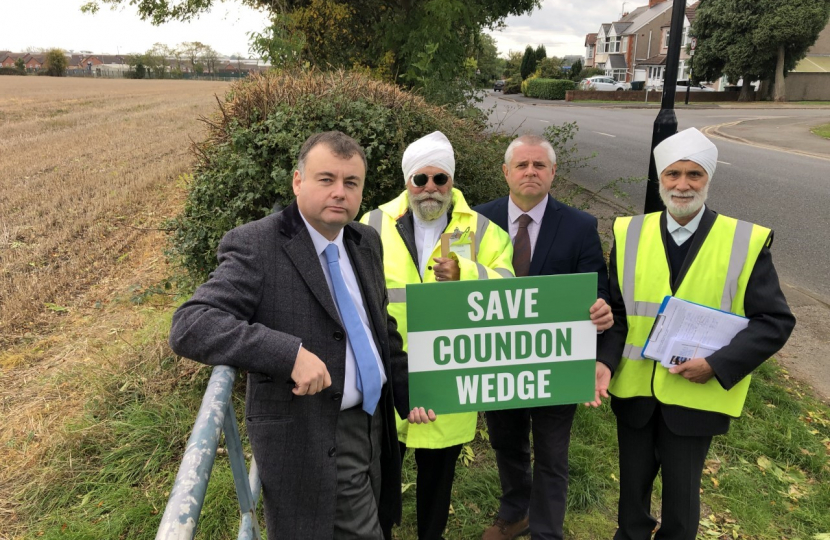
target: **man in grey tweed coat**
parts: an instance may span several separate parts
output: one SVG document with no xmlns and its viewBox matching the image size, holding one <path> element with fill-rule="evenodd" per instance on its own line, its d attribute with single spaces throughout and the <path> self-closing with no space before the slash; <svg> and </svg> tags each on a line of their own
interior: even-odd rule
<svg viewBox="0 0 830 540">
<path fill-rule="evenodd" d="M 218 249 L 219 266 L 174 315 L 169 344 L 177 354 L 209 365 L 230 365 L 248 371 L 246 422 L 253 453 L 261 473 L 265 503 L 266 528 L 271 539 L 381 538 L 401 514 L 400 457 L 396 440 L 395 413 L 419 423 L 430 419 L 422 410 L 409 413 L 406 358 L 394 318 L 389 316 L 380 242 L 375 230 L 352 221 L 359 209 L 366 170 L 366 157 L 357 142 L 338 131 L 313 135 L 301 149 L 292 185 L 297 199 L 282 212 L 236 228 L 225 235 Z M 343 298 L 332 279 L 328 258 L 330 245 L 337 246 L 343 279 L 361 320 L 350 327 L 341 316 Z M 351 338 L 361 323 L 365 333 L 361 343 L 372 347 L 371 361 L 362 352 L 357 362 Z M 369 370 L 380 379 L 379 401 L 371 389 L 364 404 L 361 381 Z"/>
</svg>

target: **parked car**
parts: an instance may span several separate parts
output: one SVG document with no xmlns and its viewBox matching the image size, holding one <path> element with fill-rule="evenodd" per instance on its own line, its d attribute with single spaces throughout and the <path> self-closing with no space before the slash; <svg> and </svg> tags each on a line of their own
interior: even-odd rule
<svg viewBox="0 0 830 540">
<path fill-rule="evenodd" d="M 493 90 L 496 91 L 502 91 L 506 82 L 503 80 L 496 80 L 494 83 Z"/>
<path fill-rule="evenodd" d="M 676 92 L 685 92 L 688 86 L 690 92 L 710 92 L 714 91 L 713 89 L 705 86 L 701 83 L 696 84 L 691 84 L 689 80 L 677 80 L 676 87 Z"/>
<path fill-rule="evenodd" d="M 619 91 L 630 90 L 631 83 L 619 82 L 610 77 L 602 76 L 596 76 L 581 80 L 579 87 L 584 90 L 611 91 Z"/>
</svg>

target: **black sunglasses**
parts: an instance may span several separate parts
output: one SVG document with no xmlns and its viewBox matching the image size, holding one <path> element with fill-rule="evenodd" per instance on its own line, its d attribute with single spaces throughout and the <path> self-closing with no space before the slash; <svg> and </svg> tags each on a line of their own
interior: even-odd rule
<svg viewBox="0 0 830 540">
<path fill-rule="evenodd" d="M 432 175 L 422 174 L 417 174 L 412 177 L 413 184 L 417 187 L 424 187 L 428 181 L 431 177 L 436 186 L 442 186 L 446 184 L 449 180 L 449 176 L 444 173 L 440 173 Z"/>
</svg>

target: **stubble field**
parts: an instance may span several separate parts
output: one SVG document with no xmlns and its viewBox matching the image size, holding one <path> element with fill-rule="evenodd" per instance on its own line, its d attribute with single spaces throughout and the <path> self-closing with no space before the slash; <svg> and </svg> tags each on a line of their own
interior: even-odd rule
<svg viewBox="0 0 830 540">
<path fill-rule="evenodd" d="M 146 331 L 148 306 L 130 300 L 168 275 L 163 254 L 166 238 L 161 228 L 164 220 L 179 211 L 183 198 L 182 177 L 190 168 L 189 140 L 201 137 L 202 125 L 198 119 L 216 110 L 216 95 L 222 98 L 230 85 L 218 82 L 105 80 L 0 76 L 0 405 L 0 539 L 21 531 L 20 514 L 28 504 L 19 497 L 33 481 L 46 485 L 57 478 L 51 473 L 79 466 L 81 462 L 50 462 L 50 455 L 67 441 L 66 423 L 83 416 L 90 402 L 109 392 L 99 384 L 108 374 L 127 383 L 133 362 L 166 356 L 164 328 L 138 346 L 133 333 Z M 92 380 L 90 370 L 103 377 Z"/>
<path fill-rule="evenodd" d="M 228 84 L 207 82 L 58 79 L 43 77 L 3 77 L 0 81 L 0 281 L 0 344 L 8 344 L 36 331 L 50 313 L 58 312 L 89 290 L 90 286 L 110 276 L 157 215 L 168 205 L 166 187 L 189 168 L 188 137 L 199 134 L 198 115 L 210 112 L 214 93 L 223 94 Z"/>
</svg>

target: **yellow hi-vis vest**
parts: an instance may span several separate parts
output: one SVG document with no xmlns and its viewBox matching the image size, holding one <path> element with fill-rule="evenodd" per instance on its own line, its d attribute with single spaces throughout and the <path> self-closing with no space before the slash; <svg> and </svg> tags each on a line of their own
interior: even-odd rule
<svg viewBox="0 0 830 540">
<path fill-rule="evenodd" d="M 434 271 L 427 267 L 422 280 L 418 269 L 397 229 L 397 220 L 406 213 L 409 207 L 407 192 L 405 190 L 399 197 L 362 216 L 360 221 L 371 226 L 380 234 L 384 253 L 384 270 L 389 299 L 388 311 L 396 320 L 406 351 L 408 343 L 407 338 L 406 284 L 436 282 Z M 460 280 L 490 279 L 513 276 L 512 259 L 513 250 L 509 235 L 487 218 L 475 212 L 469 207 L 460 191 L 452 189 L 452 214 L 446 230 L 452 232 L 457 228 L 463 231 L 468 228 L 475 233 L 476 251 L 476 262 L 459 256 Z M 475 435 L 477 413 L 442 414 L 431 424 L 409 424 L 407 420 L 398 420 L 398 439 L 411 448 L 444 448 L 471 441 Z M 433 249 L 431 258 L 441 257 L 439 241 Z M 436 304 L 435 309 L 440 310 L 442 305 Z"/>
<path fill-rule="evenodd" d="M 626 309 L 628 331 L 621 361 L 611 380 L 609 392 L 617 398 L 654 397 L 661 403 L 739 417 L 743 408 L 751 377 L 746 377 L 728 391 L 714 377 L 704 384 L 693 383 L 676 374 L 672 374 L 658 362 L 642 358 L 642 351 L 664 297 L 672 294 L 670 282 L 671 276 L 668 259 L 661 237 L 660 224 L 661 212 L 637 216 L 618 218 L 614 223 L 617 275 Z M 754 224 L 719 215 L 674 296 L 688 301 L 744 316 L 744 298 L 749 277 L 760 253 L 770 237 L 770 230 Z"/>
</svg>

